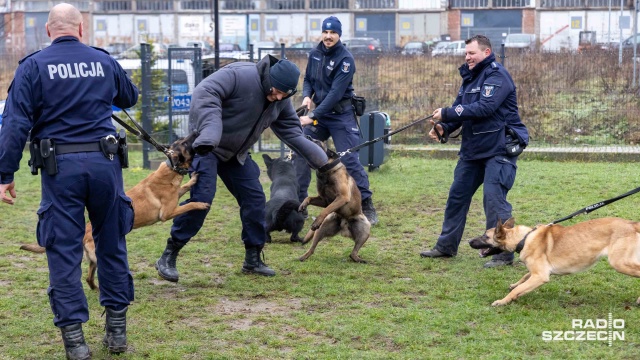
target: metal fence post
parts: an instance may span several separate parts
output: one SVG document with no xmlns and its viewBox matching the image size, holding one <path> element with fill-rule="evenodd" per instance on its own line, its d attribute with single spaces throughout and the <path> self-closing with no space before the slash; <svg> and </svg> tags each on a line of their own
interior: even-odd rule
<svg viewBox="0 0 640 360">
<path fill-rule="evenodd" d="M 141 75 L 142 79 L 141 84 L 142 88 L 140 92 L 142 95 L 142 128 L 148 133 L 152 133 L 151 110 L 151 79 L 152 75 L 151 70 L 151 58 L 152 54 L 151 49 L 151 45 L 147 43 L 141 43 Z M 143 157 L 143 169 L 150 169 L 149 152 L 151 146 L 149 143 L 142 141 Z"/>
</svg>

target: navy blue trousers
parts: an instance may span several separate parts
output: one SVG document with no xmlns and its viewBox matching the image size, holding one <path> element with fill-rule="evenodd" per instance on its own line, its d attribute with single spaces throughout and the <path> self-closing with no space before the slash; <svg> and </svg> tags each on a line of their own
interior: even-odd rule
<svg viewBox="0 0 640 360">
<path fill-rule="evenodd" d="M 215 196 L 218 176 L 221 178 L 226 187 L 236 199 L 240 209 L 240 216 L 242 224 L 242 240 L 247 248 L 253 247 L 262 248 L 266 241 L 265 205 L 266 199 L 262 185 L 259 180 L 260 170 L 257 164 L 248 156 L 243 166 L 234 158 L 226 162 L 221 161 L 212 153 L 204 155 L 195 155 L 192 165 L 192 170 L 198 174 L 198 181 L 191 189 L 190 198 L 181 204 L 196 202 L 205 202 L 211 204 Z M 175 242 L 184 244 L 197 234 L 201 228 L 210 209 L 190 211 L 175 218 L 171 229 L 171 236 Z"/>
<path fill-rule="evenodd" d="M 512 207 L 506 199 L 508 192 L 513 185 L 515 179 L 517 167 L 516 162 L 518 157 L 495 156 L 495 157 L 471 161 L 459 160 L 454 171 L 454 179 L 450 188 L 444 216 L 444 220 L 441 233 L 434 248 L 445 254 L 456 255 L 464 232 L 468 212 L 473 195 L 483 183 L 483 205 L 486 218 L 486 230 L 496 226 L 498 219 L 505 221 L 511 217 Z M 513 260 L 513 253 L 504 252 L 493 257 L 494 260 Z"/>
<path fill-rule="evenodd" d="M 89 318 L 88 304 L 83 289 L 81 263 L 83 256 L 83 239 L 85 231 L 85 207 L 92 225 L 98 266 L 97 273 L 100 290 L 100 304 L 119 310 L 130 304 L 134 297 L 133 279 L 129 271 L 125 236 L 133 227 L 133 211 L 131 200 L 124 194 L 121 165 L 117 157 L 112 160 L 107 159 L 101 152 L 89 152 L 57 155 L 58 174 L 49 177 L 44 170 L 41 176 L 42 198 L 38 212 L 37 238 L 40 245 L 46 248 L 49 271 L 50 285 L 48 289 L 50 305 L 54 315 L 54 324 L 59 327 L 86 322 Z"/>
<path fill-rule="evenodd" d="M 325 141 L 331 137 L 335 146 L 336 152 L 341 152 L 354 147 L 360 144 L 360 133 L 355 116 L 352 111 L 341 114 L 329 114 L 323 117 L 316 126 L 310 125 L 303 127 L 304 134 L 320 141 Z M 362 201 L 372 196 L 372 192 L 369 189 L 369 181 L 368 176 L 364 168 L 360 162 L 358 152 L 345 155 L 341 159 L 348 171 L 349 175 L 353 177 L 361 193 Z M 300 187 L 299 198 L 301 202 L 308 196 L 308 190 L 311 180 L 311 170 L 309 166 L 303 158 L 296 156 L 293 161 L 296 171 Z"/>
</svg>

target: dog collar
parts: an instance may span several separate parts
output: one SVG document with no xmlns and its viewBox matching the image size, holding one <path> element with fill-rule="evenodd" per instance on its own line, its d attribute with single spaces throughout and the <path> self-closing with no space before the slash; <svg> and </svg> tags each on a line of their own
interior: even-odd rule
<svg viewBox="0 0 640 360">
<path fill-rule="evenodd" d="M 317 170 L 319 173 L 323 173 L 328 171 L 332 169 L 341 163 L 341 159 L 339 158 L 337 158 L 337 159 L 333 161 L 328 163 L 317 169 Z"/>
<path fill-rule="evenodd" d="M 528 236 L 538 228 L 536 227 L 534 227 L 531 231 L 527 233 L 523 239 L 518 243 L 516 247 L 515 252 L 519 254 L 523 249 L 524 248 L 525 242 Z"/>
</svg>

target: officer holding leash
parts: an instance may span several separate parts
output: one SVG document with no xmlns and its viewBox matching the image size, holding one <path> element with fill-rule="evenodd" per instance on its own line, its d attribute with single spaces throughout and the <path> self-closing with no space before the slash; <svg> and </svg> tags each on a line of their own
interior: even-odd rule
<svg viewBox="0 0 640 360">
<path fill-rule="evenodd" d="M 103 343 L 112 354 L 127 351 L 126 312 L 134 296 L 133 280 L 129 270 L 125 237 L 133 226 L 133 210 L 131 201 L 124 193 L 121 165 L 126 164 L 126 145 L 122 136 L 118 136 L 111 121 L 112 104 L 127 109 L 137 102 L 138 90 L 118 63 L 105 51 L 87 46 L 80 42 L 83 35 L 83 18 L 79 10 L 69 4 L 61 3 L 51 9 L 46 26 L 47 33 L 52 42 L 51 46 L 30 55 L 20 61 L 8 93 L 0 138 L 0 194 L 3 202 L 12 205 L 16 196 L 14 174 L 18 169 L 27 138 L 31 132 L 31 170 L 34 175 L 40 171 L 42 197 L 38 213 L 37 240 L 46 250 L 51 282 L 47 291 L 55 325 L 61 329 L 67 359 L 90 359 L 91 352 L 84 339 L 82 324 L 89 319 L 88 303 L 81 284 L 81 267 L 86 208 L 93 227 L 100 285 L 100 304 L 106 308 L 106 323 Z"/>
<path fill-rule="evenodd" d="M 450 134 L 462 126 L 462 139 L 459 157 L 446 206 L 442 231 L 433 249 L 420 253 L 422 257 L 434 258 L 455 256 L 462 238 L 472 197 L 480 185 L 484 184 L 483 202 L 486 219 L 486 230 L 495 227 L 498 219 L 505 220 L 511 217 L 512 208 L 506 198 L 515 180 L 517 157 L 528 143 L 529 138 L 527 129 L 520 119 L 517 106 L 516 87 L 510 75 L 502 65 L 496 62 L 489 38 L 477 34 L 466 41 L 466 63 L 458 69 L 463 80 L 456 99 L 451 107 L 435 109 L 432 117 L 440 122 L 430 121 L 435 126 L 428 135 L 433 139 L 439 139 L 444 143 Z M 484 267 L 492 267 L 513 264 L 514 253 L 502 253 L 494 256 Z"/>
<path fill-rule="evenodd" d="M 355 61 L 352 55 L 341 42 L 342 26 L 338 18 L 331 16 L 322 21 L 322 42 L 314 49 L 310 51 L 304 79 L 302 105 L 310 109 L 313 102 L 317 107 L 306 116 L 301 116 L 300 120 L 304 128 L 304 134 L 320 141 L 325 141 L 332 137 L 337 152 L 343 152 L 360 144 L 360 131 L 353 105 L 354 90 L 352 82 L 355 71 Z M 360 162 L 358 153 L 354 152 L 344 156 L 340 159 L 345 165 L 350 176 L 353 177 L 361 193 L 363 213 L 373 226 L 379 222 L 376 210 L 373 204 L 368 176 L 363 166 Z M 306 162 L 296 157 L 294 161 L 300 187 L 299 198 L 301 202 L 306 198 L 311 179 L 311 171 Z"/>
</svg>

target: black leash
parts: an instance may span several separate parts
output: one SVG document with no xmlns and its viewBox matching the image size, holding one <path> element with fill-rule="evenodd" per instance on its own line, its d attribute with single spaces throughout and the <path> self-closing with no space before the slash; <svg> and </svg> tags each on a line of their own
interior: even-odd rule
<svg viewBox="0 0 640 360">
<path fill-rule="evenodd" d="M 423 118 L 417 120 L 394 131 L 388 133 L 375 139 L 367 141 L 355 147 L 346 150 L 337 154 L 342 157 L 352 152 L 354 152 L 362 148 L 382 140 L 388 137 L 405 130 L 410 127 L 414 126 L 420 123 L 432 118 L 434 116 L 430 114 L 430 116 Z"/>
<path fill-rule="evenodd" d="M 582 214 L 586 214 L 604 206 L 634 194 L 640 192 L 640 187 L 632 190 L 628 192 L 607 200 L 602 201 L 588 206 L 560 219 L 553 221 L 547 225 L 553 225 L 570 219 L 578 215 Z"/>
<path fill-rule="evenodd" d="M 155 147 L 159 151 L 163 153 L 169 158 L 170 152 L 166 146 L 158 144 L 143 128 L 143 127 L 134 120 L 128 113 L 125 109 L 121 109 L 129 118 L 136 127 L 138 129 L 135 129 L 129 125 L 124 121 L 114 114 L 111 115 L 113 119 L 117 121 L 121 125 L 130 132 L 134 134 L 139 138 L 149 143 Z"/>
</svg>

